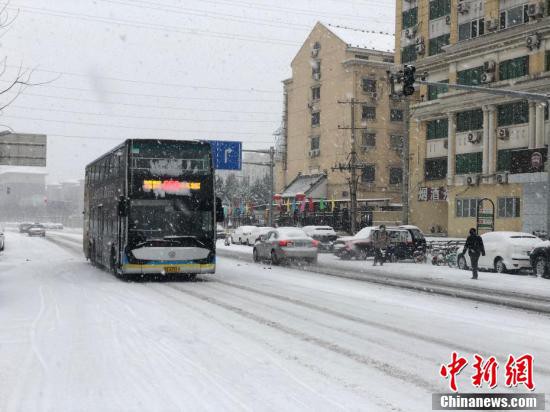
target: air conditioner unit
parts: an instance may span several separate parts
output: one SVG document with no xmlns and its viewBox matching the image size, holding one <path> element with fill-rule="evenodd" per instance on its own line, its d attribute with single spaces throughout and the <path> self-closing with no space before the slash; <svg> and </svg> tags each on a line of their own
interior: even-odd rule
<svg viewBox="0 0 550 412">
<path fill-rule="evenodd" d="M 480 181 L 480 175 L 471 175 L 466 178 L 466 183 L 470 186 L 472 186 L 479 185 Z"/>
<path fill-rule="evenodd" d="M 448 149 L 448 140 L 445 140 L 443 143 L 443 147 L 446 149 Z"/>
<path fill-rule="evenodd" d="M 481 82 L 484 83 L 489 83 L 493 82 L 495 78 L 494 73 L 486 72 L 481 74 Z"/>
<path fill-rule="evenodd" d="M 313 109 L 314 108 L 312 103 L 307 103 L 307 107 L 311 112 Z"/>
<path fill-rule="evenodd" d="M 460 14 L 465 14 L 469 12 L 469 7 L 470 9 L 469 3 L 468 3 L 465 1 L 460 1 L 457 6 L 457 9 Z"/>
<path fill-rule="evenodd" d="M 483 68 L 485 72 L 494 72 L 496 69 L 496 62 L 491 60 L 489 61 L 484 62 Z"/>
<path fill-rule="evenodd" d="M 468 132 L 467 138 L 468 142 L 472 144 L 477 144 L 481 142 L 482 138 L 482 132 L 470 132 L 469 134 Z"/>
<path fill-rule="evenodd" d="M 416 44 L 415 47 L 416 53 L 421 55 L 425 53 L 425 47 L 424 43 L 418 43 L 420 44 Z"/>
<path fill-rule="evenodd" d="M 527 10 L 527 15 L 532 19 L 540 18 L 544 16 L 544 3 L 542 2 L 535 2 L 537 3 L 532 3 L 528 5 Z"/>
<path fill-rule="evenodd" d="M 507 184 L 508 182 L 508 172 L 503 172 L 505 173 L 497 173 L 495 177 L 496 183 L 501 184 Z"/>
<path fill-rule="evenodd" d="M 508 140 L 510 136 L 510 132 L 508 128 L 499 128 L 497 131 L 497 135 L 498 139 L 503 140 Z"/>
<path fill-rule="evenodd" d="M 319 49 L 315 48 L 311 50 L 311 57 L 318 57 L 319 51 Z"/>
<path fill-rule="evenodd" d="M 526 41 L 526 46 L 531 50 L 536 49 L 534 48 L 539 48 L 541 43 L 541 38 L 540 34 L 536 33 L 531 35 L 527 36 Z"/>
<path fill-rule="evenodd" d="M 424 44 L 424 37 L 422 36 L 418 36 L 417 38 L 416 36 L 415 42 L 417 45 L 420 44 Z"/>
<path fill-rule="evenodd" d="M 321 78 L 321 73 L 317 72 L 315 74 L 314 72 L 312 76 L 314 80 L 320 80 Z"/>
<path fill-rule="evenodd" d="M 376 99 L 378 98 L 378 93 L 376 92 L 371 92 L 370 95 L 371 98 Z"/>
<path fill-rule="evenodd" d="M 499 26 L 500 23 L 498 18 L 493 19 L 489 20 L 488 20 L 486 24 L 486 27 L 488 31 L 494 31 L 498 30 Z"/>
<path fill-rule="evenodd" d="M 447 25 L 451 25 L 451 16 L 449 15 L 448 14 L 445 18 L 445 22 Z"/>
<path fill-rule="evenodd" d="M 320 155 L 320 149 L 313 149 L 309 151 L 309 156 L 310 158 L 317 157 Z"/>
</svg>

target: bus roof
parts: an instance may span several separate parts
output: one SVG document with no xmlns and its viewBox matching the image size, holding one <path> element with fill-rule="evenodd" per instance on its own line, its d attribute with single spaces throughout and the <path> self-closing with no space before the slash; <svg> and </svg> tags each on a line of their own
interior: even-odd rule
<svg viewBox="0 0 550 412">
<path fill-rule="evenodd" d="M 145 139 L 126 139 L 121 143 L 110 150 L 101 155 L 101 156 L 90 162 L 85 166 L 85 169 L 106 157 L 107 156 L 123 148 L 128 146 L 131 142 L 137 140 L 147 142 L 145 141 L 168 142 L 175 141 L 182 142 L 210 144 L 210 141 L 205 140 L 193 139 L 159 139 L 147 138 Z"/>
</svg>

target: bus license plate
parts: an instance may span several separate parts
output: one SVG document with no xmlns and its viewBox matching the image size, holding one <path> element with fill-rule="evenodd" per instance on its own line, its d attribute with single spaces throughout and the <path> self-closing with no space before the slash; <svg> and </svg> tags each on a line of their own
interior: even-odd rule
<svg viewBox="0 0 550 412">
<path fill-rule="evenodd" d="M 164 267 L 164 271 L 167 273 L 179 273 L 180 270 L 179 267 L 175 266 L 170 266 L 172 267 Z"/>
</svg>

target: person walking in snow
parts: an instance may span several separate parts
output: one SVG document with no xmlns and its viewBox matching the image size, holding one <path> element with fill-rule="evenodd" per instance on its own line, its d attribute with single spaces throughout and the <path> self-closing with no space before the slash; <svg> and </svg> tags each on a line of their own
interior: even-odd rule
<svg viewBox="0 0 550 412">
<path fill-rule="evenodd" d="M 374 259 L 373 266 L 376 266 L 377 262 L 380 262 L 381 267 L 383 265 L 385 258 L 385 254 L 390 242 L 389 235 L 386 229 L 385 225 L 380 225 L 379 230 L 375 230 L 372 235 L 372 239 L 374 251 Z"/>
<path fill-rule="evenodd" d="M 469 235 L 467 239 L 463 251 L 463 255 L 468 251 L 471 263 L 472 271 L 472 279 L 478 279 L 478 262 L 480 255 L 485 256 L 485 251 L 483 241 L 481 237 L 477 234 L 476 229 L 472 228 L 469 231 Z"/>
</svg>

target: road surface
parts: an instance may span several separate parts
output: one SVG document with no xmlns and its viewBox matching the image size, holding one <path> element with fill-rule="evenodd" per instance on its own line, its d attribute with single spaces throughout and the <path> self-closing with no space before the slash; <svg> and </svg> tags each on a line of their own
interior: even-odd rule
<svg viewBox="0 0 550 412">
<path fill-rule="evenodd" d="M 27 237 L 8 231 L 5 250 L 0 256 L 0 411 L 68 411 L 301 410 L 431 411 L 431 393 L 449 391 L 448 384 L 438 373 L 441 364 L 450 362 L 452 350 L 472 360 L 475 352 L 485 356 L 495 355 L 501 363 L 498 392 L 505 392 L 503 366 L 508 354 L 534 354 L 536 392 L 547 392 L 550 387 L 550 322 L 549 316 L 453 298 L 437 296 L 346 279 L 220 258 L 216 276 L 204 276 L 193 282 L 126 283 L 84 261 L 78 235 L 48 233 L 47 239 Z M 470 365 L 458 378 L 459 390 L 472 393 Z"/>
</svg>

